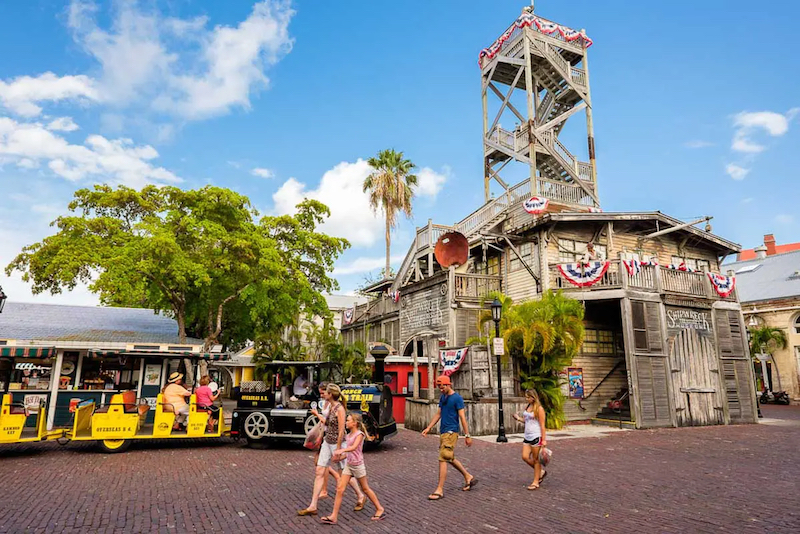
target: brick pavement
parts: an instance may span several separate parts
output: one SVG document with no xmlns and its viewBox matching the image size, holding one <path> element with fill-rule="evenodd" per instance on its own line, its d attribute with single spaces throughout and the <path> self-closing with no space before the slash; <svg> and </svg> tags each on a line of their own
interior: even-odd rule
<svg viewBox="0 0 800 534">
<path fill-rule="evenodd" d="M 365 454 L 371 483 L 388 512 L 386 521 L 370 523 L 371 504 L 362 513 L 352 513 L 353 495 L 348 494 L 338 527 L 329 527 L 332 532 L 444 532 L 485 533 L 529 531 L 550 532 L 787 532 L 800 530 L 800 498 L 796 489 L 800 466 L 800 407 L 768 406 L 764 416 L 780 419 L 773 424 L 622 432 L 601 437 L 553 442 L 554 458 L 548 478 L 538 492 L 525 491 L 532 473 L 518 460 L 520 446 L 477 442 L 468 451 L 460 441 L 457 454 L 480 481 L 472 493 L 459 492 L 461 481 L 451 471 L 444 501 L 428 502 L 425 497 L 435 486 L 437 437 L 403 431 L 380 450 Z M 0 447 L 0 532 L 126 533 L 131 532 L 307 532 L 328 530 L 314 518 L 300 518 L 294 514 L 309 501 L 312 475 L 311 455 L 297 446 L 281 445 L 258 450 L 231 442 L 141 442 L 122 455 L 103 455 L 87 444 L 71 444 L 63 448 L 54 443 Z M 319 511 L 328 513 L 332 502 L 323 500 Z"/>
</svg>

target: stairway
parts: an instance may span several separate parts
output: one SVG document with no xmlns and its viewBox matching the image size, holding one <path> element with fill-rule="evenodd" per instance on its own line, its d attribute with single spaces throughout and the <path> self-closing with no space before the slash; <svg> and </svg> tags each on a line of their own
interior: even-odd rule
<svg viewBox="0 0 800 534">
<path fill-rule="evenodd" d="M 615 426 L 633 428 L 635 427 L 632 418 L 628 392 L 628 387 L 624 386 L 603 407 L 591 421 L 592 424 L 607 426 Z M 613 401 L 620 400 L 621 406 L 617 409 L 613 409 L 609 406 Z"/>
</svg>

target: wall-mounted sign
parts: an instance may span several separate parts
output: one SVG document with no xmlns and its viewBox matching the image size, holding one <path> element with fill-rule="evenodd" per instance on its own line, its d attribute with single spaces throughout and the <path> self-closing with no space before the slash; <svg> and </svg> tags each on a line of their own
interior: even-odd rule
<svg viewBox="0 0 800 534">
<path fill-rule="evenodd" d="M 161 370 L 161 364 L 149 364 L 145 366 L 144 379 L 144 386 L 160 386 Z"/>
<path fill-rule="evenodd" d="M 459 369 L 466 357 L 469 348 L 460 348 L 462 349 L 440 350 L 440 363 L 443 375 L 449 376 Z"/>
<path fill-rule="evenodd" d="M 584 391 L 583 372 L 582 368 L 568 368 L 569 397 L 575 399 L 582 399 L 584 396 Z"/>
<path fill-rule="evenodd" d="M 505 355 L 504 343 L 504 339 L 500 337 L 496 337 L 498 338 L 493 338 L 493 353 L 496 357 L 496 355 Z"/>
<path fill-rule="evenodd" d="M 689 329 L 711 332 L 711 317 L 710 312 L 683 308 L 678 308 L 666 306 L 667 329 L 679 329 L 684 330 Z"/>
</svg>

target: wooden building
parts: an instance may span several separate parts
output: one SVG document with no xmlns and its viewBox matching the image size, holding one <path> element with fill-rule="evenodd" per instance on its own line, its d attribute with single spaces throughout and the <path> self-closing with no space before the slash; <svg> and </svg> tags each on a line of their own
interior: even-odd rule
<svg viewBox="0 0 800 534">
<path fill-rule="evenodd" d="M 482 300 L 490 291 L 501 291 L 517 302 L 538 298 L 545 290 L 560 290 L 585 304 L 587 338 L 581 353 L 572 363 L 573 374 L 582 378 L 583 393 L 566 407 L 569 420 L 594 419 L 598 413 L 626 421 L 638 428 L 752 422 L 756 417 L 753 376 L 733 278 L 721 273 L 721 261 L 741 247 L 695 226 L 711 218 L 686 223 L 658 212 L 604 213 L 599 209 L 587 51 L 592 41 L 584 34 L 534 15 L 528 8 L 480 57 L 483 108 L 485 204 L 453 225 L 428 224 L 420 228 L 392 284 L 377 285 L 374 300 L 344 312 L 342 331 L 345 341 L 384 341 L 399 349 L 399 353 L 428 368 L 426 389 L 414 378 L 413 402 L 407 403 L 406 424 L 410 429 L 425 423 L 435 406 L 433 384 L 440 348 L 463 348 L 469 338 L 477 335 L 477 320 Z M 486 347 L 471 346 L 460 370 L 453 375 L 455 389 L 476 403 L 469 409 L 473 434 L 496 430 L 496 373 Z M 434 246 L 441 234 L 457 231 L 469 241 L 469 260 L 458 268 L 442 269 L 433 254 Z M 588 154 L 583 162 L 558 139 L 566 121 L 580 113 L 586 117 Z M 506 410 L 506 428 L 515 428 L 510 416 L 521 392 L 512 361 L 502 370 L 503 390 L 513 407 Z M 511 187 L 502 176 L 515 166 L 530 177 Z M 519 122 L 513 132 L 501 129 L 499 120 L 507 116 Z M 491 196 L 491 186 L 503 187 L 496 199 Z M 610 415 L 607 406 L 611 400 L 619 401 Z M 490 110 L 489 96 L 499 97 Z"/>
</svg>

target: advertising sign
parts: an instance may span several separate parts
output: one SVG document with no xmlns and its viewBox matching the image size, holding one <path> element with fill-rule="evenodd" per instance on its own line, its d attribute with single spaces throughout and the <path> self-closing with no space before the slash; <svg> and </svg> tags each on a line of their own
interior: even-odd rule
<svg viewBox="0 0 800 534">
<path fill-rule="evenodd" d="M 468 352 L 468 348 L 460 348 L 462 349 L 440 350 L 440 364 L 442 372 L 445 376 L 449 376 L 459 369 L 466 357 Z"/>
<path fill-rule="evenodd" d="M 144 379 L 144 386 L 160 386 L 161 370 L 161 364 L 149 364 L 145 366 Z"/>
<path fill-rule="evenodd" d="M 583 372 L 582 368 L 568 368 L 569 396 L 574 399 L 582 399 L 584 396 L 584 391 Z"/>
</svg>

